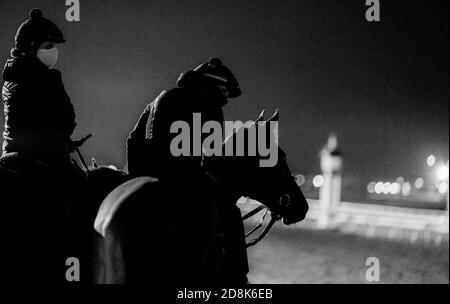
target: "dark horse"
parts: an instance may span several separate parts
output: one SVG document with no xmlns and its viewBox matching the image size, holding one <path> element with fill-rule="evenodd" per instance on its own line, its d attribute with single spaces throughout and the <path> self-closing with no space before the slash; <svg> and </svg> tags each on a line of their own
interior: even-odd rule
<svg viewBox="0 0 450 304">
<path fill-rule="evenodd" d="M 0 174 L 0 200 L 1 204 L 0 219 L 0 228 L 2 232 L 2 248 L 0 257 L 3 262 L 2 271 L 2 277 L 11 282 L 68 283 L 65 275 L 68 268 L 65 261 L 70 257 L 76 257 L 80 260 L 81 268 L 81 281 L 87 283 L 92 282 L 91 275 L 92 247 L 94 233 L 93 224 L 99 205 L 112 189 L 125 181 L 126 177 L 123 172 L 105 167 L 91 169 L 78 185 L 73 185 L 70 180 L 62 180 L 57 172 L 44 163 L 18 154 L 12 154 L 1 159 Z M 69 203 L 70 193 L 66 191 L 71 186 L 78 195 Z"/>
<path fill-rule="evenodd" d="M 260 157 L 224 157 L 205 160 L 203 167 L 186 172 L 181 172 L 173 178 L 159 180 L 151 177 L 139 177 L 122 184 L 108 195 L 101 206 L 95 221 L 95 229 L 102 237 L 98 239 L 96 273 L 98 283 L 165 283 L 186 286 L 233 284 L 246 283 L 247 265 L 245 234 L 240 212 L 235 203 L 242 196 L 248 196 L 265 204 L 287 224 L 293 223 L 303 220 L 308 210 L 307 202 L 289 170 L 283 150 L 278 148 L 278 161 L 274 167 L 265 168 L 259 166 Z M 224 146 L 231 140 L 235 140 L 240 133 L 257 127 L 255 123 L 249 127 L 239 129 L 225 141 Z M 277 114 L 267 122 L 279 119 Z M 256 123 L 261 123 L 263 119 L 261 115 Z"/>
<path fill-rule="evenodd" d="M 2 262 L 2 277 L 10 282 L 25 282 L 62 283 L 66 282 L 65 274 L 66 270 L 66 258 L 77 256 L 79 252 L 76 244 L 78 240 L 75 226 L 70 215 L 70 209 L 63 199 L 62 191 L 57 192 L 51 180 L 41 174 L 47 168 L 43 165 L 27 159 L 22 159 L 14 165 L 17 170 L 11 170 L 0 167 L 0 192 L 1 210 L 0 228 L 2 232 L 2 249 L 0 255 Z M 26 174 L 21 169 L 27 170 Z M 16 162 L 15 158 L 12 162 Z"/>
</svg>

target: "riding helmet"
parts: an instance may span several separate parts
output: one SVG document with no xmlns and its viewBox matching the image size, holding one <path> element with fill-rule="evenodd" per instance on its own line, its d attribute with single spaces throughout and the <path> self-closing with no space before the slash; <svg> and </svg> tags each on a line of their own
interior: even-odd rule
<svg viewBox="0 0 450 304">
<path fill-rule="evenodd" d="M 19 28 L 16 34 L 15 39 L 15 46 L 17 50 L 27 51 L 31 49 L 33 45 L 41 43 L 45 41 L 51 41 L 55 43 L 63 43 L 66 41 L 64 38 L 62 33 L 58 27 L 53 22 L 48 19 L 43 17 L 43 14 L 41 10 L 37 8 L 35 8 L 30 11 L 29 15 L 30 19 L 26 20 Z"/>
<path fill-rule="evenodd" d="M 210 58 L 207 62 L 200 65 L 193 70 L 199 72 L 205 76 L 209 77 L 224 85 L 228 90 L 228 98 L 235 98 L 241 95 L 241 92 L 239 84 L 237 80 L 229 68 L 222 64 L 222 61 L 218 58 Z"/>
</svg>

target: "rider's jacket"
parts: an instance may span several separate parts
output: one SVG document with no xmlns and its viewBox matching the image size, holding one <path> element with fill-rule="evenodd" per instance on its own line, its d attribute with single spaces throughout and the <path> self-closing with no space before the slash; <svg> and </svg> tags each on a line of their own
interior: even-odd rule
<svg viewBox="0 0 450 304">
<path fill-rule="evenodd" d="M 14 152 L 22 153 L 46 160 L 62 158 L 68 156 L 68 140 L 75 127 L 75 115 L 73 106 L 63 84 L 60 71 L 53 69 L 49 69 L 35 57 L 8 58 L 3 71 L 4 82 L 2 92 L 2 98 L 4 106 L 5 122 L 3 137 L 3 154 Z"/>
<path fill-rule="evenodd" d="M 176 157 L 171 154 L 170 148 L 172 139 L 178 134 L 171 134 L 171 126 L 173 122 L 181 120 L 188 123 L 192 129 L 193 113 L 201 113 L 201 123 L 208 121 L 224 122 L 222 107 L 226 102 L 226 98 L 218 91 L 217 86 L 212 86 L 204 76 L 194 71 L 188 71 L 179 77 L 177 87 L 163 92 L 151 103 L 145 109 L 128 138 L 127 143 L 127 154 L 128 170 L 131 176 L 149 176 L 172 179 L 180 175 L 180 171 L 188 177 L 190 172 L 202 171 L 207 172 L 209 168 L 204 168 L 202 157 Z M 246 276 L 249 270 L 244 235 L 245 233 L 239 209 L 232 200 L 223 198 L 225 202 L 221 204 L 220 212 L 224 218 L 223 233 L 224 250 L 226 255 L 225 264 L 226 268 L 225 280 L 237 284 L 246 283 Z"/>
<path fill-rule="evenodd" d="M 223 123 L 223 117 L 222 106 L 227 102 L 216 86 L 212 85 L 209 80 L 198 72 L 188 71 L 180 76 L 177 83 L 177 87 L 164 91 L 147 106 L 127 139 L 127 159 L 128 171 L 132 176 L 153 175 L 158 175 L 160 171 L 168 172 L 168 165 L 178 170 L 182 167 L 193 166 L 201 166 L 201 157 L 186 157 L 180 158 L 172 157 L 170 149 L 172 139 L 178 135 L 170 131 L 172 124 L 177 121 L 183 121 L 188 123 L 191 129 L 193 128 L 193 113 L 201 113 L 201 123 L 208 121 L 216 121 Z"/>
</svg>

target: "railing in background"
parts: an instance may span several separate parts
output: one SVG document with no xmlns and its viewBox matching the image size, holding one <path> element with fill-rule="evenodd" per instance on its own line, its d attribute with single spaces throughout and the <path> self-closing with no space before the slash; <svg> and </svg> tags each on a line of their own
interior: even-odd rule
<svg viewBox="0 0 450 304">
<path fill-rule="evenodd" d="M 320 187 L 320 200 L 309 199 L 310 210 L 305 221 L 297 224 L 284 227 L 291 228 L 302 228 L 338 230 L 351 233 L 362 234 L 368 237 L 373 237 L 377 236 L 392 239 L 410 240 L 413 244 L 421 238 L 426 242 L 434 242 L 437 246 L 444 242 L 448 243 L 449 235 L 449 216 L 448 191 L 447 195 L 447 206 L 446 211 L 388 206 L 376 204 L 366 204 L 346 202 L 341 202 L 342 176 L 343 159 L 342 154 L 338 148 L 337 135 L 331 134 L 327 143 L 320 153 L 320 164 L 324 181 Z M 253 209 L 258 202 L 250 200 L 241 200 L 241 208 L 247 210 Z"/>
<path fill-rule="evenodd" d="M 304 222 L 288 226 L 284 226 L 284 229 L 324 229 L 340 231 L 347 233 L 363 235 L 367 237 L 377 237 L 386 238 L 394 240 L 406 240 L 414 243 L 420 240 L 427 242 L 433 242 L 437 245 L 449 241 L 449 230 L 448 213 L 445 211 L 421 209 L 399 207 L 383 206 L 371 204 L 365 204 L 346 202 L 341 202 L 336 208 L 323 210 L 320 200 L 308 199 L 310 209 Z M 241 208 L 246 211 L 251 210 L 259 203 L 252 200 L 241 201 Z M 327 227 L 323 226 L 324 213 L 327 217 Z M 258 216 L 253 220 L 258 221 Z"/>
</svg>

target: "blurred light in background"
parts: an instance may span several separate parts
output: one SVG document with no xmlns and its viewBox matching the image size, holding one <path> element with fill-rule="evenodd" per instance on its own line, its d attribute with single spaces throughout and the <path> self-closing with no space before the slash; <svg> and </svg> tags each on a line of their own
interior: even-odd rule
<svg viewBox="0 0 450 304">
<path fill-rule="evenodd" d="M 383 192 L 384 184 L 381 182 L 377 182 L 379 183 L 376 183 L 375 187 L 375 191 L 377 194 L 381 194 Z"/>
<path fill-rule="evenodd" d="M 375 188 L 376 184 L 375 182 L 370 182 L 367 187 L 368 192 L 371 194 L 373 194 L 375 192 Z"/>
<path fill-rule="evenodd" d="M 420 177 L 416 179 L 415 184 L 416 189 L 421 189 L 424 185 L 424 181 L 422 177 Z"/>
<path fill-rule="evenodd" d="M 437 170 L 437 175 L 440 181 L 442 181 L 448 179 L 449 174 L 449 170 L 448 165 L 441 165 Z"/>
<path fill-rule="evenodd" d="M 322 175 L 318 175 L 313 178 L 313 183 L 314 187 L 318 188 L 322 186 L 324 182 L 324 177 Z"/>
<path fill-rule="evenodd" d="M 397 183 L 402 184 L 405 182 L 404 178 L 402 177 L 398 177 L 396 180 Z"/>
<path fill-rule="evenodd" d="M 390 185 L 392 186 L 391 187 L 390 191 L 392 195 L 396 195 L 400 193 L 401 191 L 401 185 L 398 183 L 394 183 Z"/>
<path fill-rule="evenodd" d="M 385 194 L 389 194 L 391 190 L 391 183 L 387 182 L 385 184 L 384 182 L 383 189 L 383 193 Z"/>
<path fill-rule="evenodd" d="M 409 182 L 405 182 L 402 187 L 402 193 L 405 197 L 406 196 L 410 195 L 411 191 L 411 186 Z"/>
<path fill-rule="evenodd" d="M 436 159 L 434 155 L 430 155 L 427 159 L 427 162 L 428 166 L 432 167 L 433 166 L 435 165 L 436 161 Z"/>
<path fill-rule="evenodd" d="M 449 191 L 449 186 L 447 182 L 442 182 L 440 183 L 438 188 L 440 193 L 443 194 L 447 193 L 448 189 Z"/>
<path fill-rule="evenodd" d="M 297 174 L 295 177 L 297 185 L 300 186 L 302 186 L 305 182 L 306 181 L 305 176 L 301 174 Z"/>
</svg>

